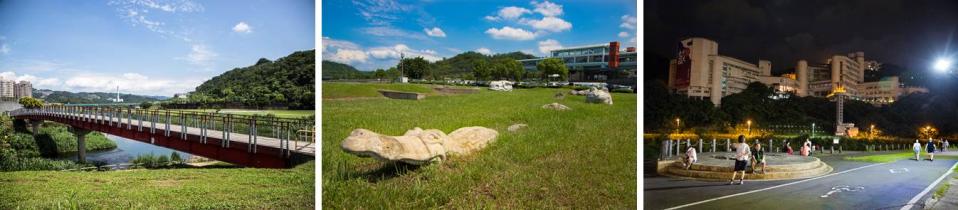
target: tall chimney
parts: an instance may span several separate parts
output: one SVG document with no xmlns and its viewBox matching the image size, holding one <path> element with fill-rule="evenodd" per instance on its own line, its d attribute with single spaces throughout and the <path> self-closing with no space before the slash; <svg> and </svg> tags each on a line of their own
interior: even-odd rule
<svg viewBox="0 0 958 210">
<path fill-rule="evenodd" d="M 808 65 L 806 60 L 799 60 L 796 68 L 797 72 L 799 86 L 798 89 L 798 96 L 803 97 L 807 96 L 808 90 L 808 85 L 809 81 L 808 76 Z"/>
</svg>

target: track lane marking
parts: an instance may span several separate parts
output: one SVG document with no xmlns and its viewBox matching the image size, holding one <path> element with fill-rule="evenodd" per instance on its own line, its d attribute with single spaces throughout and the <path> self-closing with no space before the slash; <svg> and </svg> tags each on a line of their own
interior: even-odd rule
<svg viewBox="0 0 958 210">
<path fill-rule="evenodd" d="M 906 206 L 904 206 L 899 210 L 908 210 L 914 207 L 914 204 L 921 198 L 926 194 L 933 188 L 941 181 L 953 172 L 955 167 L 958 166 L 958 162 L 956 162 L 952 167 L 948 169 L 948 171 L 927 187 L 917 195 L 910 200 L 909 201 Z"/>
<path fill-rule="evenodd" d="M 770 187 L 744 192 L 719 197 L 705 200 L 687 204 L 671 207 L 665 210 L 672 210 L 696 205 L 709 202 L 723 199 L 732 197 L 754 193 L 777 188 L 805 182 L 819 179 L 841 174 L 866 168 L 874 166 L 887 164 L 889 163 L 878 163 L 874 164 L 863 166 L 844 171 L 826 175 L 808 179 L 787 183 Z"/>
</svg>

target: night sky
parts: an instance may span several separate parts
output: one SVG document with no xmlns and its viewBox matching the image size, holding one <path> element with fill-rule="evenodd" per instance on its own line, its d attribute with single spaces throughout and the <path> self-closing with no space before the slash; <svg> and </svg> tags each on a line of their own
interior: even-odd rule
<svg viewBox="0 0 958 210">
<path fill-rule="evenodd" d="M 794 67 L 798 59 L 805 59 L 812 63 L 822 63 L 829 55 L 861 51 L 865 53 L 866 59 L 899 66 L 913 70 L 929 69 L 935 58 L 946 54 L 958 58 L 958 1 L 852 0 L 833 1 L 829 0 L 726 0 L 704 1 L 666 0 L 647 0 L 644 4 L 644 44 L 646 56 L 674 58 L 678 41 L 686 37 L 702 37 L 717 41 L 719 45 L 719 54 L 734 57 L 754 64 L 759 59 L 771 60 L 774 73 L 781 73 Z"/>
</svg>

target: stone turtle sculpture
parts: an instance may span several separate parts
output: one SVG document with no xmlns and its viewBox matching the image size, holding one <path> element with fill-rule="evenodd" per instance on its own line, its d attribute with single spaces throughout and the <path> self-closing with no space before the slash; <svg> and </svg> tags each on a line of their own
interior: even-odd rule
<svg viewBox="0 0 958 210">
<path fill-rule="evenodd" d="M 430 129 L 424 130 L 418 127 L 407 131 L 403 136 L 387 136 L 365 129 L 356 129 L 342 142 L 341 147 L 345 152 L 361 157 L 372 157 L 384 161 L 398 161 L 416 165 L 421 165 L 445 159 L 448 154 L 459 155 L 466 155 L 484 148 L 496 139 L 498 132 L 492 129 L 477 126 L 457 129 L 448 135 L 437 129 Z"/>
</svg>

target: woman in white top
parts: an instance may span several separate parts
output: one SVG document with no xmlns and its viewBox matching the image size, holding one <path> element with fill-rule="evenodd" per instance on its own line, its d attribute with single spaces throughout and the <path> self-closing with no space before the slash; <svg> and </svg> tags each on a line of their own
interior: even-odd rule
<svg viewBox="0 0 958 210">
<path fill-rule="evenodd" d="M 691 167 L 693 163 L 697 162 L 697 158 L 696 149 L 693 147 L 689 147 L 686 152 L 686 155 L 683 160 L 685 164 L 687 171 Z"/>
</svg>

